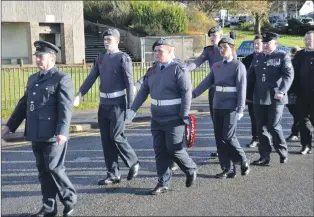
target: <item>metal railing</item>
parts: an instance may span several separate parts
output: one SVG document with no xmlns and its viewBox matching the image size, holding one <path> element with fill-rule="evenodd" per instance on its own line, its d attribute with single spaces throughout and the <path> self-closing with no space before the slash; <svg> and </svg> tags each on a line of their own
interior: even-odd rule
<svg viewBox="0 0 314 217">
<path fill-rule="evenodd" d="M 36 67 L 5 67 L 1 69 L 1 106 L 3 110 L 7 109 L 11 109 L 15 107 L 19 100 L 24 94 L 28 79 L 29 76 L 38 71 Z M 61 65 L 57 66 L 58 69 L 67 73 L 71 76 L 76 93 L 80 86 L 86 78 L 90 71 L 93 65 L 89 64 L 83 67 L 77 65 L 73 66 L 69 66 Z M 192 85 L 194 87 L 198 84 L 208 75 L 209 71 L 208 64 L 204 63 L 199 67 L 195 70 L 191 72 Z M 152 66 L 152 62 L 147 62 L 143 63 L 133 62 L 133 77 L 135 82 L 140 78 L 147 72 L 148 68 Z M 82 100 L 88 102 L 99 102 L 99 80 L 98 78 L 86 95 L 85 94 Z"/>
</svg>

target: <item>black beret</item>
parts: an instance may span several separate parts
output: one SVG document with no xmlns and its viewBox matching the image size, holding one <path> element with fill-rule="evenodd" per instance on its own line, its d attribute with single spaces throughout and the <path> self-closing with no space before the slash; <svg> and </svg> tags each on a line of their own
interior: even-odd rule
<svg viewBox="0 0 314 217">
<path fill-rule="evenodd" d="M 41 41 L 36 41 L 35 40 L 34 45 L 36 48 L 35 55 L 41 55 L 49 53 L 54 54 L 58 53 L 61 50 L 58 47 L 53 44 L 49 42 L 40 40 Z"/>
<path fill-rule="evenodd" d="M 279 38 L 280 35 L 272 32 L 264 32 L 266 33 L 262 33 L 262 42 L 268 42 L 272 40 L 274 40 L 278 38 Z"/>
<path fill-rule="evenodd" d="M 218 46 L 220 46 L 220 44 L 225 43 L 227 43 L 234 46 L 235 44 L 234 40 L 232 38 L 226 37 L 224 37 L 218 42 Z"/>
<path fill-rule="evenodd" d="M 258 35 L 260 34 L 256 35 L 255 34 L 254 40 L 258 39 L 262 39 L 262 35 Z"/>
<path fill-rule="evenodd" d="M 166 39 L 162 38 L 160 39 L 155 42 L 154 43 L 152 47 L 152 49 L 153 51 L 155 47 L 158 46 L 163 45 L 167 45 L 173 47 L 174 47 L 174 41 L 171 39 Z"/>
<path fill-rule="evenodd" d="M 120 34 L 118 30 L 116 29 L 110 28 L 106 30 L 105 30 L 102 35 L 102 37 L 107 36 L 111 36 L 120 37 Z"/>
<path fill-rule="evenodd" d="M 210 29 L 209 28 L 208 35 L 209 37 L 210 35 L 215 33 L 221 30 L 222 29 L 221 26 L 217 25 L 218 26 L 215 26 Z"/>
</svg>

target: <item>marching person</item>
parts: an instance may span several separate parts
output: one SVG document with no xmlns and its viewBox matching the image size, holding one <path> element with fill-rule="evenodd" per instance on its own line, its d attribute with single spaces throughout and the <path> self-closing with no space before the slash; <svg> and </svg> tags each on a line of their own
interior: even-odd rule
<svg viewBox="0 0 314 217">
<path fill-rule="evenodd" d="M 108 29 L 103 32 L 104 45 L 107 51 L 99 55 L 95 60 L 94 65 L 90 73 L 81 86 L 75 100 L 74 105 L 78 106 L 81 97 L 85 95 L 94 83 L 98 76 L 100 77 L 100 103 L 98 113 L 98 120 L 101 136 L 104 157 L 107 169 L 107 177 L 104 179 L 99 181 L 97 185 L 106 185 L 118 183 L 121 181 L 118 160 L 118 155 L 129 169 L 127 180 L 131 180 L 138 175 L 138 173 L 140 166 L 137 155 L 133 149 L 129 144 L 124 134 L 126 109 L 129 109 L 134 97 L 133 92 L 133 81 L 132 62 L 129 56 L 125 53 L 120 51 L 118 47 L 120 36 L 119 30 L 113 29 Z"/>
<path fill-rule="evenodd" d="M 286 139 L 287 142 L 295 142 L 300 141 L 299 138 L 299 127 L 298 112 L 298 107 L 296 103 L 296 95 L 289 90 L 288 93 L 288 104 L 286 105 L 289 111 L 293 118 L 293 123 L 291 129 L 291 133 Z M 290 53 L 292 61 L 293 64 L 293 59 L 296 53 L 300 50 L 301 50 L 300 47 L 296 46 L 292 48 Z M 296 71 L 295 67 L 294 70 L 295 71 Z"/>
<path fill-rule="evenodd" d="M 256 165 L 262 166 L 269 165 L 270 159 L 270 154 L 272 149 L 271 144 L 271 140 L 268 132 L 271 134 L 274 148 L 280 157 L 280 163 L 286 163 L 288 159 L 288 153 L 287 146 L 282 129 L 281 122 L 284 106 L 288 102 L 287 93 L 290 87 L 294 77 L 294 72 L 289 54 L 276 50 L 278 34 L 270 32 L 262 33 L 263 53 L 255 56 L 248 71 L 248 83 L 254 83 L 253 103 L 259 142 L 259 146 L 258 146 L 260 158 L 252 163 Z"/>
<path fill-rule="evenodd" d="M 41 185 L 42 199 L 43 205 L 39 212 L 30 216 L 36 217 L 45 216 L 57 216 L 57 207 L 56 196 L 58 195 L 60 200 L 64 206 L 63 216 L 68 216 L 72 214 L 77 200 L 77 194 L 71 182 L 65 172 L 64 164 L 69 136 L 69 128 L 72 115 L 73 96 L 74 92 L 71 77 L 64 72 L 60 71 L 55 67 L 56 53 L 60 52 L 58 47 L 46 41 L 37 41 L 33 44 L 36 48 L 36 62 L 39 72 L 35 73 L 28 78 L 27 87 L 24 95 L 19 101 L 13 113 L 7 123 L 2 130 L 2 137 L 4 137 L 10 132 L 15 132 L 24 119 L 26 119 L 25 126 L 25 134 L 26 140 L 32 142 L 32 149 L 35 156 L 37 169 L 39 173 L 38 177 Z"/>
<path fill-rule="evenodd" d="M 248 107 L 248 112 L 250 117 L 251 123 L 251 128 L 252 138 L 247 147 L 251 148 L 256 147 L 257 147 L 258 143 L 258 138 L 256 128 L 256 123 L 253 106 L 253 90 L 254 84 L 248 84 L 247 87 L 246 99 L 246 103 Z M 253 59 L 256 54 L 259 54 L 263 52 L 262 36 L 257 34 L 254 38 L 253 44 L 254 52 L 251 54 L 242 59 L 242 63 L 246 66 L 246 70 L 248 70 L 251 64 Z"/>
<path fill-rule="evenodd" d="M 171 171 L 169 167 L 173 160 L 186 175 L 186 187 L 191 187 L 196 178 L 196 165 L 183 147 L 183 140 L 185 128 L 185 121 L 187 121 L 191 103 L 191 82 L 189 74 L 186 70 L 183 65 L 176 61 L 173 61 L 171 51 L 174 42 L 170 39 L 161 39 L 156 42 L 154 51 L 156 62 L 148 71 L 144 77 L 144 81 L 127 115 L 127 120 L 132 120 L 134 117 L 138 108 L 144 103 L 149 93 L 151 96 L 151 110 L 152 114 L 151 129 L 153 137 L 153 145 L 155 153 L 156 165 L 158 178 L 158 182 L 155 188 L 149 194 L 156 195 L 168 191 L 172 175 Z"/>
<path fill-rule="evenodd" d="M 185 63 L 179 59 L 180 58 L 175 57 L 175 47 L 173 43 L 171 46 L 171 56 L 173 61 L 176 62 L 177 62 L 184 65 Z M 134 93 L 135 95 L 136 91 L 140 89 L 140 88 L 143 83 L 145 75 L 141 77 L 134 85 Z M 173 171 L 175 171 L 179 169 L 178 165 L 174 162 L 172 162 L 170 166 L 170 169 Z M 154 50 L 154 49 L 158 41 L 155 41 L 152 47 L 153 52 Z M 157 63 L 158 62 L 153 62 L 153 65 Z"/>
<path fill-rule="evenodd" d="M 314 124 L 314 101 L 313 97 L 314 93 L 314 30 L 306 32 L 304 39 L 305 48 L 299 51 L 295 56 L 293 60 L 293 64 L 295 71 L 295 79 L 291 88 L 291 92 L 296 95 L 299 118 L 300 133 L 302 149 L 299 153 L 303 155 L 312 153 L 312 128 Z"/>
<path fill-rule="evenodd" d="M 190 71 L 194 70 L 206 61 L 208 61 L 210 69 L 211 70 L 214 63 L 215 63 L 222 60 L 223 59 L 221 55 L 219 50 L 218 43 L 222 38 L 223 36 L 223 32 L 222 28 L 218 25 L 213 27 L 208 31 L 208 35 L 210 38 L 212 45 L 205 47 L 201 55 L 192 62 L 187 66 L 187 70 Z M 210 110 L 211 118 L 213 121 L 213 104 L 214 88 L 212 88 L 208 90 L 209 107 Z M 213 152 L 212 154 L 211 152 L 211 157 L 217 157 L 217 152 Z M 233 58 L 237 60 L 237 56 L 235 51 L 233 51 Z"/>
<path fill-rule="evenodd" d="M 233 58 L 232 52 L 233 53 L 235 44 L 233 39 L 229 38 L 222 38 L 218 44 L 223 60 L 213 64 L 211 73 L 193 90 L 193 98 L 196 98 L 209 88 L 215 88 L 215 92 L 213 102 L 213 118 L 215 137 L 217 145 L 218 156 L 221 167 L 223 171 L 215 175 L 218 178 L 234 178 L 236 174 L 234 163 L 241 161 L 241 175 L 246 175 L 250 172 L 249 162 L 244 152 L 237 139 L 236 134 L 237 123 L 243 116 L 243 112 L 245 107 L 246 89 L 246 70 L 244 65 L 239 61 Z"/>
</svg>

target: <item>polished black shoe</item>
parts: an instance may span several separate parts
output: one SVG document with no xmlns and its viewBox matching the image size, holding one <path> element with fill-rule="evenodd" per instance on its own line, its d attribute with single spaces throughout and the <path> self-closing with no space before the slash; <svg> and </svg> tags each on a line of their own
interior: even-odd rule
<svg viewBox="0 0 314 217">
<path fill-rule="evenodd" d="M 131 180 L 137 176 L 140 168 L 140 164 L 139 161 L 137 162 L 131 166 L 131 167 L 127 176 L 127 180 Z"/>
<path fill-rule="evenodd" d="M 45 208 L 42 208 L 39 212 L 35 214 L 31 214 L 30 217 L 55 217 L 57 214 L 57 210 L 56 210 L 52 212 L 48 212 L 43 209 Z"/>
<path fill-rule="evenodd" d="M 249 174 L 250 170 L 249 162 L 244 163 L 241 167 L 241 175 L 244 176 Z"/>
<path fill-rule="evenodd" d="M 311 147 L 307 153 L 308 154 L 312 154 L 312 150 Z"/>
<path fill-rule="evenodd" d="M 252 139 L 248 145 L 247 146 L 247 147 L 252 148 L 257 147 L 259 143 L 258 141 Z"/>
<path fill-rule="evenodd" d="M 65 206 L 65 207 L 63 211 L 63 215 L 64 217 L 71 216 L 73 214 L 74 210 L 74 206 Z"/>
<path fill-rule="evenodd" d="M 281 164 L 286 163 L 287 163 L 288 159 L 288 157 L 280 157 L 280 163 L 283 163 Z"/>
<path fill-rule="evenodd" d="M 236 173 L 233 171 L 229 171 L 227 174 L 227 178 L 235 178 L 236 177 Z"/>
<path fill-rule="evenodd" d="M 175 171 L 179 169 L 179 166 L 174 162 L 173 161 L 170 167 L 169 167 L 171 171 Z"/>
<path fill-rule="evenodd" d="M 252 162 L 252 165 L 261 166 L 269 166 L 270 160 L 262 158 L 259 158 L 261 159 Z"/>
<path fill-rule="evenodd" d="M 162 193 L 166 193 L 168 191 L 168 187 L 164 186 L 161 186 L 157 185 L 154 189 L 149 192 L 151 195 L 157 195 Z"/>
<path fill-rule="evenodd" d="M 311 150 L 306 146 L 303 146 L 300 152 L 300 154 L 305 155 Z"/>
<path fill-rule="evenodd" d="M 187 175 L 186 178 L 186 187 L 191 187 L 196 179 L 197 175 L 197 171 L 195 170 L 192 175 Z"/>
<path fill-rule="evenodd" d="M 230 171 L 231 170 L 226 170 L 228 169 L 222 171 L 222 172 L 215 175 L 216 178 L 227 178 L 227 176 Z"/>
<path fill-rule="evenodd" d="M 290 136 L 286 138 L 286 142 L 299 142 L 300 140 L 300 138 L 298 136 L 294 135 L 290 135 Z"/>
<path fill-rule="evenodd" d="M 120 183 L 121 179 L 119 178 L 114 178 L 108 177 L 103 180 L 100 180 L 98 183 L 98 185 L 108 185 Z"/>
<path fill-rule="evenodd" d="M 212 152 L 210 155 L 210 157 L 218 157 L 218 152 Z"/>
</svg>

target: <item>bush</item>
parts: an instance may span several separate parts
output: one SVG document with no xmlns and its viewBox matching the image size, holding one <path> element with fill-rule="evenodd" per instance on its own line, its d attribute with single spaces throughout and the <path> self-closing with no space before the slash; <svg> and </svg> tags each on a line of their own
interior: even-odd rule
<svg viewBox="0 0 314 217">
<path fill-rule="evenodd" d="M 187 9 L 187 14 L 189 21 L 189 25 L 190 29 L 189 30 L 189 34 L 194 34 L 190 32 L 201 32 L 206 34 L 210 28 L 211 28 L 217 24 L 215 20 L 208 18 L 208 16 L 205 12 L 201 11 L 198 10 L 192 7 L 191 7 Z"/>
<path fill-rule="evenodd" d="M 175 4 L 171 4 L 163 2 L 149 1 L 132 1 L 131 4 L 131 14 L 133 27 L 136 28 L 141 29 L 146 32 L 150 35 L 163 35 L 167 33 L 174 34 L 172 33 L 187 32 L 187 28 L 188 20 L 185 11 L 185 9 Z"/>
<path fill-rule="evenodd" d="M 245 31 L 254 31 L 255 25 L 255 24 L 247 22 L 243 22 L 245 23 L 240 23 L 239 29 Z"/>
</svg>

